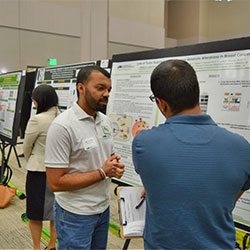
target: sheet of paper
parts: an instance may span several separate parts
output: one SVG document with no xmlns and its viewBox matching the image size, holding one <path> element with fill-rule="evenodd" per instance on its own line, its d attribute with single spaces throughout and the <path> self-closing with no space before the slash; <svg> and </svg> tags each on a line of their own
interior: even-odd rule
<svg viewBox="0 0 250 250">
<path fill-rule="evenodd" d="M 123 225 L 123 232 L 125 237 L 128 236 L 142 236 L 144 228 L 145 220 L 146 200 L 144 200 L 144 201 L 139 208 L 135 208 L 140 202 L 142 199 L 140 198 L 143 190 L 143 187 L 122 187 L 124 188 L 120 188 L 120 199 L 123 198 L 123 201 L 121 201 L 122 205 L 120 208 L 121 210 L 123 221 L 126 221 L 126 225 Z"/>
</svg>

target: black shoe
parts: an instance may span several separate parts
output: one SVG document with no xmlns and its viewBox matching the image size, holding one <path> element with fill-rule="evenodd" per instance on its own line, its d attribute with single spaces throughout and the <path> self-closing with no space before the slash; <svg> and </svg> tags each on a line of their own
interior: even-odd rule
<svg viewBox="0 0 250 250">
<path fill-rule="evenodd" d="M 52 248 L 48 249 L 48 247 L 45 247 L 44 250 L 56 250 L 56 248 Z"/>
</svg>

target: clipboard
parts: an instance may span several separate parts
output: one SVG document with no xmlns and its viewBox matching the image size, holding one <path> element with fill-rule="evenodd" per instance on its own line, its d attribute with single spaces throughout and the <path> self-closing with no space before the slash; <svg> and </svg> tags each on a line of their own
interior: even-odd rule
<svg viewBox="0 0 250 250">
<path fill-rule="evenodd" d="M 118 204 L 118 208 L 120 224 L 120 235 L 122 239 L 141 238 L 143 237 L 143 232 L 144 230 L 145 220 L 146 200 L 141 198 L 140 197 L 142 192 L 144 188 L 142 187 L 131 187 L 126 186 L 117 188 Z"/>
</svg>

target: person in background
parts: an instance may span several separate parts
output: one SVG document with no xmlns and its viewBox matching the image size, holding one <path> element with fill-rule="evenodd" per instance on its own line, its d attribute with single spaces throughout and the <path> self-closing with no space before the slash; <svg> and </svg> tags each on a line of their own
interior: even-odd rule
<svg viewBox="0 0 250 250">
<path fill-rule="evenodd" d="M 151 129 L 141 131 L 134 139 L 132 145 L 133 160 L 136 171 L 140 176 L 146 192 L 146 217 L 144 233 L 144 249 L 235 249 L 235 231 L 232 213 L 236 200 L 250 185 L 250 147 L 248 142 L 242 137 L 216 125 L 210 116 L 201 113 L 199 102 L 199 85 L 195 71 L 188 63 L 182 60 L 169 60 L 161 63 L 153 71 L 151 77 L 151 89 L 153 93 L 150 97 L 151 101 L 156 101 L 157 106 L 167 119 L 165 123 Z"/>
<path fill-rule="evenodd" d="M 45 157 L 45 146 L 47 131 L 51 123 L 58 114 L 59 112 L 58 107 L 58 98 L 54 88 L 48 85 L 40 85 L 33 90 L 32 95 L 33 102 L 37 110 L 36 115 L 32 116 L 28 122 L 25 134 L 23 148 L 24 155 L 27 162 L 26 169 L 28 170 L 26 182 L 26 192 L 27 196 L 26 205 L 26 213 L 29 220 L 29 225 L 32 236 L 34 249 L 40 249 L 40 243 L 43 220 L 50 220 L 50 241 L 47 248 L 50 249 L 55 249 L 56 235 L 54 224 L 53 209 L 54 195 L 49 188 L 47 183 L 46 172 L 44 161 Z"/>
<path fill-rule="evenodd" d="M 69 250 L 82 249 L 106 249 L 107 243 L 109 223 L 110 177 L 120 178 L 124 171 L 124 164 L 119 161 L 120 157 L 113 153 L 113 147 L 112 124 L 108 117 L 99 111 L 103 111 L 107 104 L 111 87 L 110 74 L 105 70 L 97 66 L 86 66 L 79 71 L 77 79 L 77 87 L 78 100 L 72 107 L 58 116 L 53 122 L 49 130 L 46 145 L 45 162 L 48 180 L 51 190 L 55 192 L 55 222 L 58 239 L 58 250 L 65 249 Z"/>
</svg>

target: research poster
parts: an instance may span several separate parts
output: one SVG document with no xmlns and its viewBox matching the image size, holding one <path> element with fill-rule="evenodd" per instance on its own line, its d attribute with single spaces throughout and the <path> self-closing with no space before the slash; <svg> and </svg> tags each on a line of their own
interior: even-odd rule
<svg viewBox="0 0 250 250">
<path fill-rule="evenodd" d="M 233 211 L 234 220 L 239 223 L 242 224 L 248 228 L 247 232 L 248 231 L 250 231 L 250 190 L 246 191 L 245 191 L 243 195 L 241 197 L 237 202 L 235 207 Z"/>
<path fill-rule="evenodd" d="M 92 62 L 87 62 L 76 64 L 72 64 L 59 66 L 40 68 L 37 73 L 35 87 L 41 84 L 48 84 L 55 88 L 58 97 L 60 109 L 62 112 L 72 106 L 77 99 L 76 86 L 76 81 L 77 75 L 81 68 L 85 66 L 96 65 L 96 61 L 90 61 Z M 32 113 L 35 113 L 34 107 L 33 105 Z"/>
<path fill-rule="evenodd" d="M 20 72 L 10 73 L 0 75 L 0 134 L 8 138 L 12 139 L 13 133 L 13 127 L 15 115 L 17 98 L 18 96 L 18 90 L 22 75 L 25 75 L 25 71 L 21 72 L 20 70 Z"/>
<path fill-rule="evenodd" d="M 114 145 L 115 152 L 121 156 L 121 161 L 125 163 L 126 169 L 121 181 L 131 185 L 141 185 L 141 181 L 134 169 L 132 161 L 132 156 L 131 145 L 134 137 L 142 130 L 151 128 L 166 121 L 159 111 L 155 103 L 150 101 L 149 96 L 152 94 L 150 88 L 150 76 L 153 70 L 160 62 L 170 59 L 183 59 L 190 63 L 196 71 L 200 87 L 200 101 L 202 112 L 210 115 L 220 126 L 243 136 L 250 142 L 250 50 L 235 51 L 184 56 L 161 58 L 147 60 L 143 60 L 119 62 L 114 62 L 112 68 L 112 90 L 107 112 L 113 123 Z M 237 203 L 234 213 L 235 219 L 250 226 L 250 193 L 247 191 Z"/>
</svg>

